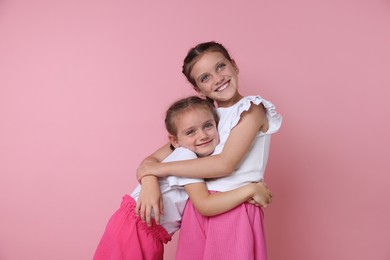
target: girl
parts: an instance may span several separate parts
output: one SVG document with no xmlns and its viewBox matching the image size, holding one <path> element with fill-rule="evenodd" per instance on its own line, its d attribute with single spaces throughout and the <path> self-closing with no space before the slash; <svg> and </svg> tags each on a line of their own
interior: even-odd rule
<svg viewBox="0 0 390 260">
<path fill-rule="evenodd" d="M 214 42 L 206 42 L 198 45 L 190 50 L 184 60 L 183 69 L 184 74 L 200 95 L 216 102 L 218 106 L 217 111 L 220 117 L 219 129 L 220 141 L 212 156 L 182 162 L 156 163 L 170 153 L 167 145 L 161 148 L 149 157 L 143 161 L 137 172 L 138 179 L 148 175 L 163 176 L 172 175 L 177 176 L 199 178 L 207 178 L 207 188 L 213 192 L 221 192 L 230 190 L 252 182 L 261 181 L 263 177 L 267 161 L 271 134 L 276 132 L 280 128 L 282 117 L 276 113 L 275 108 L 272 103 L 258 96 L 251 96 L 243 97 L 238 91 L 238 67 L 227 51 L 221 44 Z M 263 213 L 261 208 L 257 208 L 250 204 L 245 203 L 224 214 L 213 217 L 203 217 L 195 209 L 192 201 L 188 201 L 183 217 L 176 258 L 181 259 L 266 259 L 267 257 L 263 226 Z M 141 216 L 151 211 L 158 212 L 159 190 L 151 188 L 156 180 L 152 177 L 148 176 L 143 187 L 147 190 L 138 201 Z"/>
<path fill-rule="evenodd" d="M 135 260 L 162 259 L 163 255 L 163 243 L 167 243 L 170 239 L 172 234 L 180 227 L 181 216 L 188 197 L 187 193 L 180 187 L 184 186 L 186 191 L 190 193 L 192 201 L 199 211 L 207 215 L 213 215 L 223 213 L 252 198 L 260 204 L 265 204 L 263 194 L 268 192 L 261 183 L 257 184 L 253 183 L 229 192 L 212 195 L 209 194 L 206 186 L 202 180 L 173 177 L 161 178 L 159 182 L 159 186 L 164 195 L 164 202 L 165 214 L 155 222 L 161 222 L 161 226 L 152 221 L 150 228 L 136 216 L 134 209 L 141 188 L 139 184 L 131 195 L 125 195 L 120 208 L 110 219 L 94 255 L 94 259 L 131 259 Z M 217 129 L 218 116 L 213 106 L 209 101 L 196 97 L 189 97 L 176 102 L 168 109 L 165 121 L 173 151 L 163 162 L 193 159 L 210 155 L 214 150 L 219 141 Z"/>
</svg>

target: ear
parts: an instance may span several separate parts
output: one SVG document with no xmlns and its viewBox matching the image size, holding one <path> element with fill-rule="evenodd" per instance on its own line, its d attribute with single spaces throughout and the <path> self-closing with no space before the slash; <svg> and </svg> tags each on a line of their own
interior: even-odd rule
<svg viewBox="0 0 390 260">
<path fill-rule="evenodd" d="M 169 135 L 168 138 L 169 136 L 169 140 L 172 146 L 176 148 L 180 147 L 179 146 L 178 142 L 177 137 L 173 135 Z"/>
<path fill-rule="evenodd" d="M 206 95 L 204 95 L 200 89 L 196 86 L 194 86 L 194 90 L 197 92 L 199 97 L 203 99 L 207 98 L 206 97 Z"/>
<path fill-rule="evenodd" d="M 198 96 L 203 99 L 206 99 L 206 94 L 205 96 L 202 92 L 198 92 Z"/>
<path fill-rule="evenodd" d="M 239 69 L 234 59 L 233 60 L 232 58 L 231 63 L 236 71 L 237 74 L 239 74 Z"/>
</svg>

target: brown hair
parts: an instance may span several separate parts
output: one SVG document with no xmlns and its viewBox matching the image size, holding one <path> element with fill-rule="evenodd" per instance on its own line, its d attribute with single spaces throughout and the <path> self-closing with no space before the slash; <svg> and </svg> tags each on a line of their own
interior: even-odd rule
<svg viewBox="0 0 390 260">
<path fill-rule="evenodd" d="M 165 125 L 167 130 L 169 134 L 176 136 L 177 134 L 177 129 L 174 120 L 177 116 L 188 110 L 192 108 L 203 108 L 210 111 L 217 125 L 219 121 L 219 117 L 216 111 L 213 103 L 207 99 L 203 99 L 197 96 L 191 96 L 186 98 L 181 99 L 173 103 L 168 109 L 166 113 L 165 121 Z M 171 144 L 171 149 L 174 149 Z"/>
<path fill-rule="evenodd" d="M 190 74 L 195 63 L 201 58 L 204 53 L 209 52 L 220 52 L 225 58 L 231 62 L 233 62 L 233 61 L 229 54 L 227 50 L 222 44 L 212 41 L 208 42 L 201 43 L 190 49 L 187 54 L 184 60 L 182 68 L 182 72 L 186 77 L 189 82 L 195 87 L 197 87 L 195 80 L 195 79 L 192 78 Z"/>
</svg>

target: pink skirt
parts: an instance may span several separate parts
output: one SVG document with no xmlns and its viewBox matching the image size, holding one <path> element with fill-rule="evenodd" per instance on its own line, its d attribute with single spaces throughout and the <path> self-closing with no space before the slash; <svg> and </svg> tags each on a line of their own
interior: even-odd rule
<svg viewBox="0 0 390 260">
<path fill-rule="evenodd" d="M 162 226 L 157 225 L 153 221 L 153 225 L 149 227 L 141 221 L 140 217 L 135 215 L 135 200 L 128 195 L 124 195 L 120 208 L 114 213 L 107 224 L 106 228 L 93 257 L 94 260 L 163 260 L 164 248 L 163 243 L 166 243 L 171 240 L 171 236 L 167 232 Z"/>
<path fill-rule="evenodd" d="M 267 260 L 267 255 L 264 230 L 263 225 L 263 213 L 262 209 L 247 203 L 242 204 L 231 210 L 223 214 L 211 217 L 204 217 L 197 211 L 190 200 L 188 200 L 184 213 L 177 247 L 176 260 L 214 260 L 218 259 L 263 260 Z"/>
</svg>

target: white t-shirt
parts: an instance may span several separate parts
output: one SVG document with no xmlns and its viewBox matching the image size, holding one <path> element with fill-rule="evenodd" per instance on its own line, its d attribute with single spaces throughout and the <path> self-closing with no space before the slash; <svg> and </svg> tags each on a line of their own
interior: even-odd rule
<svg viewBox="0 0 390 260">
<path fill-rule="evenodd" d="M 266 133 L 260 132 L 257 134 L 250 150 L 232 174 L 228 176 L 210 180 L 206 182 L 209 190 L 220 191 L 226 191 L 231 190 L 252 182 L 256 182 L 263 179 L 268 157 L 271 135 L 279 130 L 282 122 L 282 116 L 276 112 L 275 107 L 271 102 L 264 99 L 259 96 L 246 96 L 232 106 L 225 108 L 216 108 L 220 119 L 218 126 L 218 130 L 220 138 L 220 142 L 216 148 L 213 154 L 217 154 L 221 153 L 231 131 L 238 123 L 243 112 L 248 110 L 252 104 L 258 105 L 262 103 L 266 110 L 266 114 L 269 124 L 269 128 Z"/>
<path fill-rule="evenodd" d="M 172 234 L 180 228 L 181 222 L 182 217 L 184 209 L 188 196 L 183 187 L 187 184 L 199 182 L 203 182 L 203 179 L 195 179 L 176 177 L 170 176 L 166 178 L 159 178 L 159 184 L 163 199 L 164 213 L 160 218 L 160 223 L 166 230 L 170 234 Z M 196 159 L 197 157 L 195 153 L 185 148 L 179 147 L 174 150 L 168 157 L 163 160 L 163 162 L 181 161 L 182 160 Z M 141 190 L 141 186 L 140 183 L 130 195 L 137 201 Z"/>
</svg>

